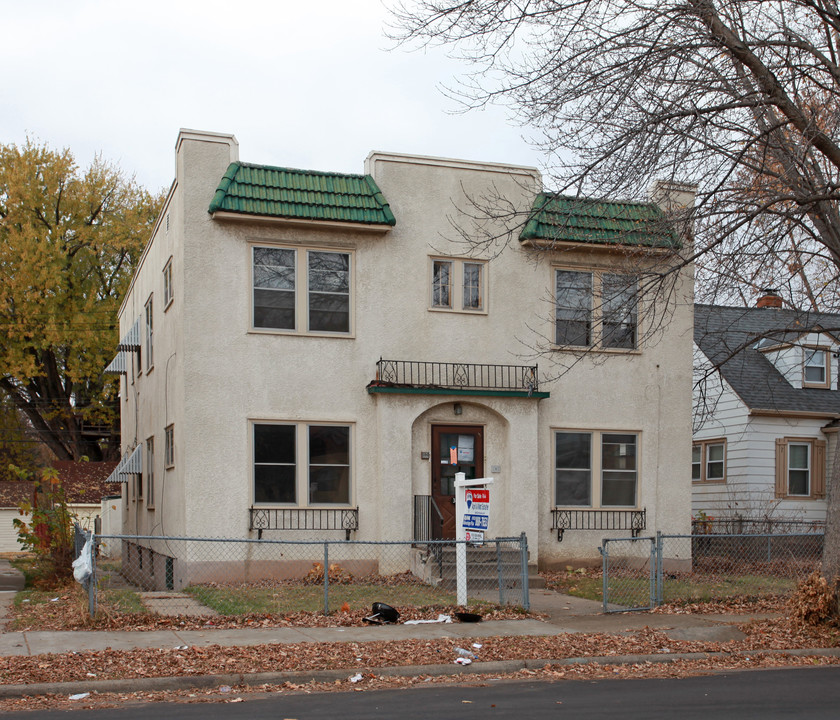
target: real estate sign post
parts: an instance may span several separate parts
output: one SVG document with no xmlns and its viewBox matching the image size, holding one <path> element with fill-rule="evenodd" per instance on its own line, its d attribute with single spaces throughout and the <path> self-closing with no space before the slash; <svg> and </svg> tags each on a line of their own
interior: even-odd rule
<svg viewBox="0 0 840 720">
<path fill-rule="evenodd" d="M 489 497 L 490 491 L 486 487 L 494 482 L 493 478 L 481 478 L 466 480 L 466 474 L 462 472 L 455 475 L 456 519 L 456 538 L 458 542 L 456 548 L 457 600 L 459 605 L 467 605 L 466 543 L 467 532 L 480 532 L 483 539 L 483 533 L 488 530 L 489 522 Z"/>
</svg>

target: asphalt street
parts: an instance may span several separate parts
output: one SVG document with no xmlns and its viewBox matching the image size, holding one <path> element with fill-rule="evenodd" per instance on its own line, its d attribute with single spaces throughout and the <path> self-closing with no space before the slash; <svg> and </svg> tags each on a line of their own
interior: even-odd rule
<svg viewBox="0 0 840 720">
<path fill-rule="evenodd" d="M 158 720 L 260 720 L 332 718 L 363 718 L 373 720 L 420 720 L 425 718 L 468 720 L 520 717 L 536 720 L 566 718 L 589 720 L 616 718 L 623 720 L 703 720 L 718 718 L 725 720 L 780 720 L 799 717 L 811 720 L 837 720 L 840 710 L 840 667 L 829 667 L 735 672 L 676 679 L 624 679 L 591 681 L 495 682 L 491 680 L 482 686 L 434 686 L 401 690 L 248 696 L 240 703 L 156 704 L 100 710 L 14 712 L 4 715 L 5 720 L 101 719 L 136 720 L 151 718 Z"/>
</svg>

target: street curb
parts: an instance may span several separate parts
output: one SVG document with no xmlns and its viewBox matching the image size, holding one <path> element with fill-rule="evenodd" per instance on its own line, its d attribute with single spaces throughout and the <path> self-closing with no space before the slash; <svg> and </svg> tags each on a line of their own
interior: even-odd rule
<svg viewBox="0 0 840 720">
<path fill-rule="evenodd" d="M 126 693 L 209 688 L 226 685 L 231 686 L 244 685 L 255 686 L 270 684 L 348 681 L 350 676 L 358 673 L 383 677 L 396 677 L 499 674 L 542 669 L 547 666 L 600 665 L 664 664 L 684 660 L 697 660 L 771 655 L 840 657 L 840 648 L 815 648 L 811 649 L 794 649 L 739 651 L 580 657 L 556 659 L 536 659 L 475 662 L 470 665 L 440 664 L 413 666 L 394 666 L 379 668 L 348 668 L 331 670 L 249 673 L 105 680 L 74 681 L 63 683 L 40 683 L 9 685 L 0 685 L 0 699 L 53 695 L 89 693 Z"/>
</svg>

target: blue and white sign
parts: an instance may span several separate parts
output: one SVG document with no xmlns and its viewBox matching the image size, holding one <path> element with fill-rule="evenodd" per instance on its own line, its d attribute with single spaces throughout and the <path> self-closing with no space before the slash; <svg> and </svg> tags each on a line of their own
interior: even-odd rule
<svg viewBox="0 0 840 720">
<path fill-rule="evenodd" d="M 488 523 L 489 519 L 487 515 L 465 514 L 463 519 L 462 526 L 465 530 L 469 530 L 486 531 L 488 528 Z"/>
<path fill-rule="evenodd" d="M 466 510 L 462 518 L 461 527 L 465 530 L 479 531 L 483 532 L 488 530 L 489 516 L 489 489 L 467 488 L 465 491 L 465 500 Z"/>
</svg>

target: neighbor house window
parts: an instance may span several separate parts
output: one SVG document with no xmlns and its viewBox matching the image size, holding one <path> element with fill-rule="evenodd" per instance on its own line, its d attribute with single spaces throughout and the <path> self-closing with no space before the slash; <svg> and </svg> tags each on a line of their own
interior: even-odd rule
<svg viewBox="0 0 840 720">
<path fill-rule="evenodd" d="M 830 382 L 828 356 L 827 351 L 823 349 L 803 348 L 804 355 L 803 376 L 803 384 L 807 386 L 812 386 L 827 387 Z"/>
<path fill-rule="evenodd" d="M 351 291 L 351 253 L 291 248 L 253 247 L 253 328 L 315 333 L 351 333 Z"/>
<path fill-rule="evenodd" d="M 453 259 L 432 259 L 431 302 L 432 309 L 472 312 L 486 312 L 485 287 L 485 263 L 471 260 Z"/>
<path fill-rule="evenodd" d="M 154 437 L 149 437 L 146 441 L 146 462 L 144 467 L 147 492 L 146 497 L 148 506 L 153 507 L 155 503 L 154 492 Z M 142 497 L 142 482 L 141 487 L 140 497 Z"/>
<path fill-rule="evenodd" d="M 153 296 L 150 296 L 145 305 L 145 332 L 146 368 L 148 372 L 153 366 Z"/>
<path fill-rule="evenodd" d="M 163 270 L 163 292 L 164 312 L 169 306 L 173 299 L 172 274 L 172 260 L 170 257 Z"/>
<path fill-rule="evenodd" d="M 594 271 L 584 271 L 555 269 L 555 344 L 562 346 L 585 347 L 597 349 L 636 349 L 638 342 L 638 281 L 635 276 Z"/>
<path fill-rule="evenodd" d="M 165 442 L 164 453 L 165 467 L 168 469 L 174 467 L 175 462 L 174 457 L 174 425 L 170 425 L 165 428 Z"/>
<path fill-rule="evenodd" d="M 558 431 L 555 435 L 555 505 L 559 507 L 635 507 L 637 503 L 637 433 L 584 432 Z"/>
<path fill-rule="evenodd" d="M 825 498 L 825 462 L 826 442 L 818 439 L 800 438 L 778 438 L 776 442 L 776 497 Z"/>
<path fill-rule="evenodd" d="M 350 440 L 351 429 L 349 425 L 330 425 L 299 423 L 253 423 L 254 481 L 254 503 L 310 506 L 340 504 L 350 504 L 351 463 Z"/>
<path fill-rule="evenodd" d="M 692 482 L 726 482 L 726 464 L 725 460 L 726 450 L 726 443 L 724 439 L 717 439 L 697 442 L 692 446 Z"/>
</svg>

